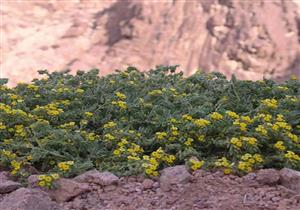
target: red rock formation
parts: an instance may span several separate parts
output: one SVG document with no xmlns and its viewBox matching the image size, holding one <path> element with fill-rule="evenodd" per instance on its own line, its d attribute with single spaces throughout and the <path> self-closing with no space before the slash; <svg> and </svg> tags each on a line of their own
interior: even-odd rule
<svg viewBox="0 0 300 210">
<path fill-rule="evenodd" d="M 192 74 L 197 67 L 207 71 L 220 71 L 228 76 L 235 74 L 242 79 L 260 79 L 266 77 L 281 80 L 286 78 L 292 73 L 300 76 L 300 5 L 292 1 L 266 1 L 261 0 L 249 1 L 219 0 L 203 1 L 199 0 L 187 1 L 174 0 L 166 1 L 126 1 L 116 0 L 106 1 L 74 0 L 70 1 L 48 0 L 44 2 L 38 1 L 4 0 L 1 6 L 2 19 L 1 24 L 1 57 L 0 66 L 3 77 L 9 77 L 12 84 L 21 81 L 28 81 L 37 76 L 36 70 L 41 69 L 56 70 L 71 69 L 75 71 L 79 69 L 86 70 L 96 67 L 104 74 L 111 72 L 115 69 L 121 69 L 128 65 L 133 65 L 142 70 L 146 70 L 160 64 L 167 65 L 179 64 L 186 75 Z"/>
</svg>

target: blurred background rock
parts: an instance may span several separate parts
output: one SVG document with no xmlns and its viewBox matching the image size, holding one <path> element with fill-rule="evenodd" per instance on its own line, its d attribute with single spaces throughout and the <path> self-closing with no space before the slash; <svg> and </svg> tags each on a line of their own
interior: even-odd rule
<svg viewBox="0 0 300 210">
<path fill-rule="evenodd" d="M 98 67 L 103 75 L 112 72 L 116 69 L 122 69 L 129 65 L 133 65 L 143 71 L 152 68 L 156 65 L 174 65 L 179 64 L 182 71 L 187 75 L 194 73 L 199 68 L 207 72 L 220 71 L 230 78 L 231 74 L 236 74 L 238 78 L 256 80 L 265 77 L 281 81 L 294 74 L 300 77 L 300 0 L 171 0 L 149 1 L 135 0 L 129 1 L 117 0 L 1 0 L 1 55 L 0 66 L 2 73 L 2 77 L 9 77 L 11 85 L 21 82 L 28 82 L 37 76 L 37 70 L 46 68 L 50 71 L 70 69 L 74 72 L 79 69 L 87 70 Z"/>
</svg>

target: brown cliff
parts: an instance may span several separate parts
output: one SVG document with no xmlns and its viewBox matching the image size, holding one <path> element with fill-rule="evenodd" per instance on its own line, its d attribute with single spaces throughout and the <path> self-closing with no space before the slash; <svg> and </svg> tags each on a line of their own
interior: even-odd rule
<svg viewBox="0 0 300 210">
<path fill-rule="evenodd" d="M 228 76 L 235 74 L 242 79 L 260 79 L 264 77 L 280 80 L 286 79 L 291 73 L 300 76 L 300 5 L 297 0 L 291 1 L 278 0 L 270 1 L 265 0 L 245 1 L 224 0 L 162 1 L 96 1 L 82 0 L 66 1 L 50 0 L 43 3 L 39 1 L 18 1 L 4 0 L 1 9 L 2 18 L 1 25 L 1 57 L 0 66 L 3 77 L 9 77 L 12 84 L 21 81 L 29 81 L 36 76 L 36 70 L 41 69 L 55 70 L 70 69 L 74 71 L 78 69 L 86 70 L 96 67 L 104 74 L 111 72 L 115 69 L 121 69 L 128 65 L 133 65 L 142 70 L 146 70 L 160 64 L 167 65 L 179 64 L 181 69 L 187 75 L 191 74 L 198 68 L 208 71 L 220 71 Z"/>
</svg>

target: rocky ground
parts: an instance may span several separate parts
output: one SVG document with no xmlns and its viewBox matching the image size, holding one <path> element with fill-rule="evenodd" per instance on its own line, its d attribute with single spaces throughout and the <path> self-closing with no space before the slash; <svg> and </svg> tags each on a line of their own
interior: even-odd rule
<svg viewBox="0 0 300 210">
<path fill-rule="evenodd" d="M 36 186 L 37 176 L 33 175 L 28 178 L 28 184 L 27 188 L 22 187 L 19 183 L 12 181 L 7 172 L 0 172 L 0 209 L 3 210 L 56 210 L 113 210 L 117 209 L 126 210 L 166 210 L 173 209 L 188 210 L 192 209 L 227 210 L 251 210 L 262 209 L 272 210 L 293 210 L 300 209 L 300 172 L 285 168 L 279 171 L 272 169 L 264 169 L 247 175 L 243 177 L 239 177 L 231 175 L 224 175 L 221 171 L 209 172 L 198 170 L 191 174 L 186 170 L 185 166 L 175 166 L 163 170 L 159 178 L 153 180 L 141 177 L 123 177 L 119 178 L 108 172 L 100 172 L 96 170 L 89 171 L 72 179 L 59 179 L 60 188 L 55 190 L 43 190 Z"/>
<path fill-rule="evenodd" d="M 133 65 L 142 70 L 147 70 L 157 65 L 180 65 L 180 69 L 187 75 L 193 74 L 198 67 L 206 71 L 220 71 L 228 76 L 235 74 L 241 79 L 262 79 L 263 76 L 277 80 L 288 78 L 292 74 L 296 74 L 300 77 L 299 65 L 300 61 L 300 0 L 257 0 L 253 1 L 219 0 L 213 0 L 205 1 L 201 0 L 183 1 L 178 0 L 154 1 L 138 0 L 134 1 L 116 0 L 95 1 L 91 0 L 70 0 L 66 1 L 56 0 L 3 0 L 0 7 L 1 17 L 0 29 L 1 33 L 1 51 L 0 68 L 2 72 L 2 76 L 10 78 L 10 85 L 22 81 L 30 81 L 37 76 L 37 69 L 47 69 L 51 71 L 69 69 L 75 71 L 79 69 L 86 70 L 93 68 L 99 68 L 102 74 L 106 74 L 129 65 Z"/>
</svg>

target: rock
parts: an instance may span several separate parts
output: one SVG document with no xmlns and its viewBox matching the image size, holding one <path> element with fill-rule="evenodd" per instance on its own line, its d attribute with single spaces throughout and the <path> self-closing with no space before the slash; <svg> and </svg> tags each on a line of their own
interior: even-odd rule
<svg viewBox="0 0 300 210">
<path fill-rule="evenodd" d="M 68 201 L 73 198 L 79 195 L 92 190 L 89 186 L 89 184 L 76 182 L 75 180 L 65 178 L 61 178 L 55 182 L 58 186 L 58 188 L 49 190 L 49 189 L 39 187 L 37 184 L 38 182 L 37 175 L 31 175 L 28 179 L 28 186 L 34 188 L 38 188 L 48 193 L 51 198 L 58 202 L 63 202 Z"/>
<path fill-rule="evenodd" d="M 256 80 L 268 76 L 273 79 L 280 80 L 287 78 L 291 74 L 297 74 L 300 78 L 300 70 L 298 72 L 300 47 L 299 36 L 299 7 L 298 0 L 288 1 L 277 0 L 256 2 L 250 1 L 217 0 L 207 1 L 168 1 L 160 2 L 158 8 L 156 2 L 142 1 L 118 1 L 114 0 L 106 1 L 87 1 L 78 3 L 74 1 L 68 1 L 68 6 L 63 7 L 54 0 L 43 2 L 33 1 L 20 1 L 16 4 L 7 2 L 1 11 L 5 20 L 3 27 L 5 47 L 1 47 L 4 57 L 0 63 L 4 78 L 8 76 L 11 85 L 15 84 L 20 81 L 30 81 L 37 76 L 36 69 L 49 69 L 50 71 L 69 68 L 74 72 L 78 69 L 87 69 L 96 67 L 103 70 L 101 74 L 111 73 L 115 69 L 122 69 L 126 65 L 133 65 L 142 70 L 152 68 L 155 64 L 169 65 L 178 63 L 186 76 L 195 72 L 199 67 L 205 71 L 210 72 L 217 69 L 229 77 L 235 73 L 238 78 Z M 29 11 L 23 8 L 36 8 Z M 25 70 L 27 74 L 19 74 Z M 84 11 L 83 7 L 90 8 Z M 176 14 L 176 18 L 172 15 L 165 14 Z"/>
<path fill-rule="evenodd" d="M 191 180 L 191 175 L 187 170 L 185 165 L 177 165 L 179 166 L 169 167 L 162 170 L 161 175 L 159 180 L 161 189 L 164 191 L 168 191 L 171 190 L 172 186 L 173 185 L 182 184 L 186 183 Z"/>
<path fill-rule="evenodd" d="M 90 191 L 89 185 L 84 183 L 79 183 L 73 180 L 69 179 L 62 178 L 58 180 L 57 179 L 58 189 L 53 190 L 49 190 L 49 194 L 51 198 L 52 198 L 58 202 L 63 202 L 68 201 L 73 198 L 79 195 Z"/>
<path fill-rule="evenodd" d="M 262 169 L 258 171 L 256 180 L 261 184 L 271 185 L 276 184 L 278 183 L 280 176 L 278 171 L 274 169 Z"/>
<path fill-rule="evenodd" d="M 93 183 L 98 184 L 102 186 L 112 185 L 113 184 L 117 184 L 119 180 L 119 178 L 113 174 L 109 172 L 100 172 L 97 170 L 93 170 L 86 172 L 74 178 L 74 180 L 78 182 L 89 183 Z"/>
<path fill-rule="evenodd" d="M 259 184 L 256 179 L 257 177 L 256 173 L 250 173 L 242 177 L 242 179 L 245 184 L 246 185 L 250 187 L 257 187 Z"/>
<path fill-rule="evenodd" d="M 9 180 L 10 178 L 9 172 L 5 171 L 1 171 L 0 174 L 0 180 L 4 180 L 2 179 L 6 180 Z"/>
<path fill-rule="evenodd" d="M 117 186 L 113 185 L 109 185 L 104 187 L 104 192 L 111 192 L 116 190 L 117 188 Z"/>
<path fill-rule="evenodd" d="M 38 181 L 38 175 L 30 175 L 27 179 L 28 187 L 33 188 L 38 187 L 38 183 L 39 179 Z"/>
<path fill-rule="evenodd" d="M 41 191 L 36 189 L 21 188 L 13 192 L 3 199 L 1 203 L 0 204 L 0 209 L 3 210 L 58 210 L 62 209 L 54 202 L 50 199 L 47 193 Z"/>
<path fill-rule="evenodd" d="M 0 179 L 0 194 L 9 193 L 21 187 L 22 185 L 20 183 L 8 180 L 2 179 Z"/>
<path fill-rule="evenodd" d="M 280 177 L 280 184 L 286 187 L 299 193 L 300 193 L 300 171 L 293 170 L 288 168 L 284 168 L 279 171 Z"/>
<path fill-rule="evenodd" d="M 82 199 L 78 197 L 77 197 L 73 200 L 72 205 L 72 207 L 75 209 L 83 209 L 84 208 L 84 204 L 87 203 Z"/>
<path fill-rule="evenodd" d="M 159 188 L 160 187 L 159 182 L 154 182 L 153 187 L 154 188 Z"/>
<path fill-rule="evenodd" d="M 150 179 L 146 179 L 142 182 L 142 186 L 144 190 L 151 189 L 153 187 L 154 181 L 153 181 Z"/>
</svg>

